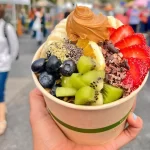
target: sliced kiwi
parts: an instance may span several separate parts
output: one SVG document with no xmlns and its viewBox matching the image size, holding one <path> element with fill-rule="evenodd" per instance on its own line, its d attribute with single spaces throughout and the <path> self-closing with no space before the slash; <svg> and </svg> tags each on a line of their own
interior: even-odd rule
<svg viewBox="0 0 150 150">
<path fill-rule="evenodd" d="M 94 102 L 95 90 L 92 88 L 88 86 L 86 86 L 81 88 L 76 92 L 75 97 L 75 104 L 78 105 L 84 105 L 89 103 Z"/>
<path fill-rule="evenodd" d="M 64 97 L 75 96 L 75 95 L 77 91 L 77 90 L 73 88 L 63 87 L 57 87 L 56 90 L 56 97 Z"/>
<path fill-rule="evenodd" d="M 79 89 L 82 87 L 86 86 L 86 84 L 82 81 L 81 76 L 79 73 L 73 73 L 70 78 L 71 83 L 74 88 Z"/>
<path fill-rule="evenodd" d="M 70 79 L 72 78 L 68 77 L 62 77 L 61 84 L 62 87 L 72 87 L 72 86 Z"/>
<path fill-rule="evenodd" d="M 93 87 L 95 90 L 100 91 L 101 91 L 102 87 L 103 89 L 104 81 L 103 80 L 105 76 L 105 71 L 100 71 L 92 70 L 94 71 L 90 71 L 86 73 L 83 75 L 82 74 L 81 80 L 82 78 L 83 82 L 89 86 Z"/>
<path fill-rule="evenodd" d="M 81 56 L 77 63 L 77 68 L 79 73 L 83 74 L 89 71 L 94 69 L 96 67 L 96 63 L 95 63 L 94 59 L 93 59 L 90 57 L 85 56 Z"/>
<path fill-rule="evenodd" d="M 110 103 L 117 100 L 122 97 L 123 93 L 123 89 L 119 88 L 113 86 L 108 84 L 104 84 L 104 87 L 102 91 L 104 102 L 104 104 L 109 103 Z"/>
<path fill-rule="evenodd" d="M 92 106 L 98 106 L 103 104 L 103 97 L 102 93 L 98 92 L 96 96 L 96 98 L 95 102 L 91 103 Z"/>
<path fill-rule="evenodd" d="M 102 105 L 103 103 L 103 98 L 102 93 L 99 92 L 94 90 L 94 89 L 89 86 L 84 86 L 86 87 L 83 87 L 77 91 L 75 97 L 75 101 L 74 101 L 76 105 L 90 105 L 95 106 Z"/>
</svg>

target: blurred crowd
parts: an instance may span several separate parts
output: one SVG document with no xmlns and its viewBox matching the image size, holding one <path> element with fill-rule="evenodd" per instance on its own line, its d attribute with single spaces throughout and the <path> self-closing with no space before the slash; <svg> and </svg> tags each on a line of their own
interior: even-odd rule
<svg viewBox="0 0 150 150">
<path fill-rule="evenodd" d="M 92 5 L 94 6 L 89 6 L 93 11 L 95 14 L 99 14 L 101 13 L 108 16 L 114 16 L 118 19 L 124 24 L 128 24 L 132 26 L 132 27 L 135 32 L 148 33 L 150 30 L 150 8 L 147 6 L 138 6 L 133 4 L 128 6 L 124 3 L 121 3 L 114 7 L 113 6 L 112 4 L 107 4 L 103 5 L 103 4 L 96 3 Z M 29 25 L 28 27 L 29 31 L 32 31 L 32 37 L 37 39 L 38 43 L 41 44 L 41 42 L 46 35 L 51 32 L 51 31 L 58 22 L 64 18 L 66 18 L 74 8 L 76 6 L 75 5 L 71 3 L 67 3 L 65 6 L 65 9 L 59 8 L 60 7 L 55 8 L 51 8 L 49 12 L 46 12 L 44 8 L 32 8 L 28 15 L 29 20 Z M 25 24 L 23 15 L 22 17 L 22 22 L 23 26 Z M 45 26 L 48 25 L 49 23 L 49 26 Z"/>
<path fill-rule="evenodd" d="M 135 32 L 148 33 L 146 32 L 150 31 L 150 8 L 148 7 L 139 7 L 135 5 L 133 6 L 131 6 L 127 8 L 122 6 L 123 7 L 120 7 L 115 14 L 115 17 L 121 21 L 121 22 L 125 24 L 129 24 L 131 27 L 132 25 L 132 27 Z"/>
<path fill-rule="evenodd" d="M 96 3 L 93 7 L 93 11 L 97 14 L 102 13 L 105 15 L 109 16 L 113 16 L 118 19 L 124 24 L 128 24 L 132 26 L 132 27 L 135 32 L 148 33 L 146 32 L 150 31 L 150 8 L 148 4 L 146 6 L 144 5 L 134 5 L 134 3 L 130 3 L 130 5 L 129 5 L 125 3 L 119 3 L 121 4 L 117 4 L 114 8 L 112 4 L 100 5 L 96 5 Z"/>
<path fill-rule="evenodd" d="M 130 24 L 135 32 L 140 32 L 145 34 L 149 33 L 150 29 L 150 9 L 149 4 L 145 5 L 135 5 L 133 0 L 133 2 L 131 3 L 118 3 L 117 5 L 109 3 L 105 3 L 105 4 L 101 3 L 87 4 L 81 3 L 77 3 L 79 4 L 68 2 L 66 3 L 62 6 L 56 6 L 48 8 L 44 7 L 36 7 L 32 8 L 32 6 L 29 12 L 29 10 L 21 9 L 18 16 L 17 31 L 18 35 L 22 35 L 22 33 L 26 32 L 31 34 L 33 39 L 34 37 L 37 41 L 38 45 L 41 45 L 42 42 L 46 36 L 50 34 L 54 27 L 58 22 L 64 18 L 66 18 L 75 7 L 76 5 L 80 6 L 80 5 L 89 7 L 97 15 L 101 13 L 108 16 L 113 16 L 120 20 L 123 24 Z"/>
</svg>

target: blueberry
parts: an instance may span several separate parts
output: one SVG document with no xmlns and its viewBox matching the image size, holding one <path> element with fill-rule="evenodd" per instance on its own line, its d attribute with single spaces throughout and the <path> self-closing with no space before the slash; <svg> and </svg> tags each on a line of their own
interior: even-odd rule
<svg viewBox="0 0 150 150">
<path fill-rule="evenodd" d="M 43 88 L 52 88 L 55 83 L 55 79 L 53 75 L 46 73 L 48 72 L 44 72 L 42 73 L 41 73 L 39 77 L 39 81 Z"/>
<path fill-rule="evenodd" d="M 50 56 L 46 65 L 46 71 L 49 73 L 55 73 L 59 70 L 61 63 L 61 62 L 56 56 L 52 55 L 53 56 Z"/>
<path fill-rule="evenodd" d="M 77 71 L 77 68 L 75 62 L 72 60 L 68 60 L 64 61 L 60 69 L 60 73 L 64 76 L 70 76 Z"/>
<path fill-rule="evenodd" d="M 56 80 L 59 80 L 61 76 L 59 72 L 55 72 L 57 73 L 53 73 L 53 77 L 54 76 Z"/>
<path fill-rule="evenodd" d="M 63 65 L 65 66 L 61 67 L 60 72 L 63 76 L 71 76 L 73 72 L 70 66 L 71 65 Z"/>
<path fill-rule="evenodd" d="M 50 94 L 56 97 L 56 88 L 59 87 L 59 86 L 55 84 L 52 88 L 50 92 Z"/>
<path fill-rule="evenodd" d="M 43 58 L 41 58 L 37 60 L 32 63 L 31 67 L 32 71 L 36 73 L 40 73 L 44 71 L 45 69 L 46 60 Z"/>
<path fill-rule="evenodd" d="M 48 73 L 45 71 L 39 75 L 39 80 L 41 80 L 44 76 L 48 76 Z"/>
<path fill-rule="evenodd" d="M 76 71 L 77 69 L 77 67 L 74 61 L 72 60 L 67 60 L 62 63 L 65 65 L 66 65 L 66 64 L 71 66 L 72 70 Z"/>
</svg>

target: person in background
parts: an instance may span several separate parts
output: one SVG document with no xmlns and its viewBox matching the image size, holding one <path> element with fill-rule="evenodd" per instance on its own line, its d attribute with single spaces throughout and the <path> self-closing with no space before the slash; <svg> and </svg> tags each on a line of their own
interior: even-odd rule
<svg viewBox="0 0 150 150">
<path fill-rule="evenodd" d="M 28 17 L 29 16 L 30 21 L 29 24 L 29 28 L 28 26 L 30 32 L 31 30 L 34 22 L 35 16 L 35 12 L 34 8 L 31 8 L 31 12 L 30 10 Z"/>
<path fill-rule="evenodd" d="M 108 3 L 107 5 L 106 3 L 106 6 L 104 8 L 105 11 L 107 16 L 114 16 L 114 9 L 112 5 Z"/>
<path fill-rule="evenodd" d="M 67 18 L 68 16 L 71 12 L 73 8 L 73 4 L 71 2 L 67 2 L 65 8 L 66 10 L 64 14 L 64 18 Z"/>
<path fill-rule="evenodd" d="M 92 11 L 97 15 L 101 14 L 106 15 L 106 13 L 104 9 L 104 5 L 103 5 L 100 3 L 99 2 L 95 1 L 93 5 Z"/>
<path fill-rule="evenodd" d="M 101 13 L 100 10 L 100 4 L 96 2 L 93 4 L 93 6 L 92 11 L 97 15 L 99 15 Z M 102 13 L 103 13 L 103 12 L 102 11 Z"/>
<path fill-rule="evenodd" d="M 56 8 L 52 7 L 50 10 L 50 19 L 51 23 L 50 32 L 52 31 L 55 25 L 56 12 Z"/>
<path fill-rule="evenodd" d="M 64 12 L 63 8 L 59 7 L 58 7 L 56 11 L 55 20 L 54 26 L 56 26 L 63 18 L 64 20 Z"/>
<path fill-rule="evenodd" d="M 116 8 L 115 14 L 115 18 L 121 21 L 123 24 L 128 25 L 129 23 L 129 19 L 123 9 L 118 8 L 117 10 Z"/>
<path fill-rule="evenodd" d="M 148 7 L 149 15 L 148 15 L 147 28 L 148 37 L 147 42 L 148 40 L 148 44 L 150 47 L 150 3 L 149 1 Z"/>
<path fill-rule="evenodd" d="M 36 38 L 38 46 L 40 46 L 42 44 L 43 38 L 42 28 L 41 19 L 42 17 L 41 8 L 37 8 L 37 10 L 35 14 L 35 20 L 32 28 L 34 32 L 35 30 L 36 32 Z"/>
<path fill-rule="evenodd" d="M 46 22 L 45 11 L 43 7 L 41 10 L 41 28 L 43 35 L 43 37 L 46 37 L 47 33 L 46 26 Z"/>
<path fill-rule="evenodd" d="M 133 6 L 133 7 L 130 13 L 129 22 L 130 26 L 133 28 L 134 32 L 137 32 L 137 28 L 140 22 L 139 16 L 140 14 L 140 12 L 137 6 Z"/>
<path fill-rule="evenodd" d="M 25 30 L 26 18 L 26 14 L 25 9 L 21 9 L 21 11 L 19 15 L 19 17 L 21 21 L 21 23 L 23 27 L 23 32 Z"/>
<path fill-rule="evenodd" d="M 127 8 L 126 13 L 127 17 L 130 18 L 130 15 L 132 10 L 132 6 L 131 6 Z"/>
<path fill-rule="evenodd" d="M 139 18 L 140 16 L 140 32 L 142 33 L 146 33 L 147 31 L 147 27 L 149 12 L 149 11 L 146 7 L 142 9 L 144 10 L 141 11 Z"/>
<path fill-rule="evenodd" d="M 15 29 L 13 27 L 11 24 L 5 22 L 3 18 L 4 18 L 5 12 L 5 7 L 2 5 L 0 5 L 0 135 L 1 135 L 5 132 L 7 125 L 6 116 L 6 112 L 5 95 L 5 87 L 9 72 L 11 70 L 11 66 L 12 62 L 16 59 L 18 55 L 19 45 L 18 40 Z"/>
</svg>

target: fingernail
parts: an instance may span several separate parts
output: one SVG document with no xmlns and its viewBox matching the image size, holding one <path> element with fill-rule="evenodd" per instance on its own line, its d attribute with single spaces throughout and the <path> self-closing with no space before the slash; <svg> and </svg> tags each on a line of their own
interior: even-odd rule
<svg viewBox="0 0 150 150">
<path fill-rule="evenodd" d="M 125 125 L 125 130 L 129 125 L 127 122 Z"/>
<path fill-rule="evenodd" d="M 137 119 L 137 115 L 133 113 L 133 117 L 135 121 Z"/>
</svg>

